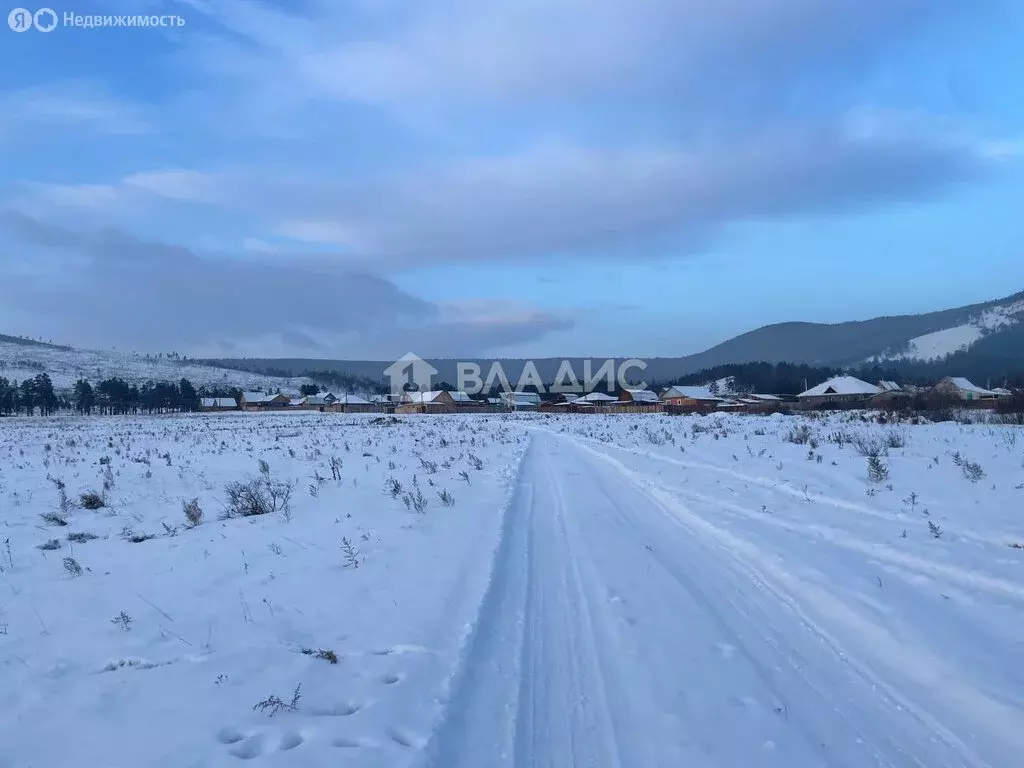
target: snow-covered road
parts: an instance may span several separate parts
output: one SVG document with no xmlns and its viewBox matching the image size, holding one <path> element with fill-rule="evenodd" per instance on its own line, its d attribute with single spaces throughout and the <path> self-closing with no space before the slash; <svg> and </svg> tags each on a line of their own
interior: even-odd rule
<svg viewBox="0 0 1024 768">
<path fill-rule="evenodd" d="M 653 462 L 645 473 L 627 466 L 620 449 L 538 429 L 523 461 L 482 610 L 458 670 L 444 720 L 427 745 L 424 756 L 430 768 L 522 768 L 700 766 L 830 766 L 1010 766 L 1019 758 L 1024 740 L 1012 724 L 1019 711 L 954 680 L 928 680 L 921 661 L 886 645 L 885 634 L 820 584 L 810 584 L 744 538 L 692 511 L 679 491 L 687 484 L 677 472 L 675 482 Z M 877 643 L 862 642 L 873 630 Z M 893 671 L 906 659 L 904 675 Z M 951 695 L 963 709 L 950 708 Z"/>
</svg>

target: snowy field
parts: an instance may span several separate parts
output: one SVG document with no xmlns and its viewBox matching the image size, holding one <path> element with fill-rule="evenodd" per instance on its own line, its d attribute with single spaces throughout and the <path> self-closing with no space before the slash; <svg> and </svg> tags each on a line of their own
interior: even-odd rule
<svg viewBox="0 0 1024 768">
<path fill-rule="evenodd" d="M 822 418 L 733 416 L 414 416 L 399 418 L 310 413 L 0 421 L 0 768 L 38 766 L 414 766 L 418 768 L 594 768 L 957 766 L 1017 767 L 1024 751 L 1024 437 L 1020 427 L 988 425 L 879 425 L 849 413 Z M 204 513 L 197 525 L 184 512 L 193 498 Z"/>
</svg>

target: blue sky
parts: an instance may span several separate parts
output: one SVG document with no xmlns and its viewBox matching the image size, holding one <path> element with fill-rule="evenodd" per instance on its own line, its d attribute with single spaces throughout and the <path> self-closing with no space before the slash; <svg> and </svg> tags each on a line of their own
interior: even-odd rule
<svg viewBox="0 0 1024 768">
<path fill-rule="evenodd" d="M 83 346 L 220 355 L 388 358 L 410 350 L 429 356 L 672 356 L 695 352 L 755 326 L 789 320 L 830 322 L 944 308 L 1003 296 L 1024 289 L 1024 85 L 1024 6 L 1010 2 L 803 0 L 486 0 L 368 0 L 262 3 L 245 0 L 113 0 L 53 9 L 76 14 L 174 14 L 186 21 L 176 28 L 0 30 L 0 332 L 39 336 Z"/>
</svg>

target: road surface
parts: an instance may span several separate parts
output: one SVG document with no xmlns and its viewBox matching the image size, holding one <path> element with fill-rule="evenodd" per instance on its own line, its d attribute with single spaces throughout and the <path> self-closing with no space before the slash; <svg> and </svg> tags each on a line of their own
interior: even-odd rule
<svg viewBox="0 0 1024 768">
<path fill-rule="evenodd" d="M 873 666 L 855 642 L 844 642 L 840 628 L 821 621 L 788 586 L 785 570 L 758 557 L 758 549 L 722 529 L 619 460 L 614 450 L 536 429 L 506 515 L 488 592 L 455 679 L 443 720 L 425 748 L 425 764 L 433 768 L 672 768 L 705 766 L 719 768 L 919 766 L 926 768 L 1010 765 L 1016 744 L 972 736 L 963 724 L 935 715 L 929 700 Z"/>
</svg>

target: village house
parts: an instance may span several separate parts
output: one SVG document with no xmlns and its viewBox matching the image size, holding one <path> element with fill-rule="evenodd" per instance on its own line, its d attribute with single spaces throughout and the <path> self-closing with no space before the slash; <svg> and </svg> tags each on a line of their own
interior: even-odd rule
<svg viewBox="0 0 1024 768">
<path fill-rule="evenodd" d="M 289 396 L 279 393 L 271 395 L 257 392 L 243 392 L 241 398 L 241 409 L 249 411 L 287 408 L 290 404 L 292 399 Z"/>
<path fill-rule="evenodd" d="M 414 392 L 406 393 L 403 397 L 403 402 L 396 407 L 395 413 L 452 413 L 455 409 L 454 401 L 450 393 L 444 390 L 434 390 L 436 391 Z"/>
<path fill-rule="evenodd" d="M 200 411 L 218 411 L 237 410 L 239 406 L 236 400 L 230 397 L 204 397 L 200 399 Z"/>
<path fill-rule="evenodd" d="M 644 412 L 655 412 L 663 410 L 664 406 L 654 391 L 643 389 L 632 389 L 626 388 L 621 391 L 619 399 L 615 404 L 616 411 L 625 413 Z"/>
<path fill-rule="evenodd" d="M 915 393 L 902 387 L 894 381 L 881 380 L 878 384 L 878 393 L 870 398 L 870 405 L 879 408 L 892 410 L 904 405 L 908 405 Z"/>
<path fill-rule="evenodd" d="M 693 411 L 710 411 L 715 409 L 725 400 L 712 392 L 708 387 L 674 385 L 663 391 L 660 399 L 663 404 L 670 407 L 674 410 Z"/>
<path fill-rule="evenodd" d="M 642 403 L 658 403 L 659 399 L 656 393 L 650 390 L 644 389 L 627 389 L 621 391 L 619 399 L 622 402 L 627 402 L 639 404 Z"/>
<path fill-rule="evenodd" d="M 615 402 L 617 399 L 613 396 L 601 392 L 593 391 L 577 398 L 572 402 L 576 405 L 605 406 Z"/>
<path fill-rule="evenodd" d="M 765 413 L 775 411 L 779 409 L 783 406 L 784 402 L 780 396 L 769 394 L 763 394 L 751 393 L 742 395 L 735 401 L 741 408 L 741 410 L 749 412 Z"/>
<path fill-rule="evenodd" d="M 501 392 L 500 397 L 504 406 L 514 410 L 526 410 L 535 409 L 541 405 L 541 398 L 539 394 L 535 392 L 514 391 L 512 392 Z"/>
<path fill-rule="evenodd" d="M 385 406 L 354 394 L 339 394 L 331 396 L 331 400 L 325 407 L 326 411 L 334 412 L 355 413 L 372 413 L 384 411 Z"/>
<path fill-rule="evenodd" d="M 964 377 L 946 377 L 939 382 L 931 389 L 931 394 L 950 397 L 966 402 L 995 401 L 998 396 L 996 392 L 977 386 Z"/>
<path fill-rule="evenodd" d="M 871 397 L 880 393 L 879 387 L 852 376 L 838 376 L 830 379 L 797 395 L 799 401 L 804 407 L 815 408 L 841 407 L 860 404 L 865 406 Z"/>
</svg>

